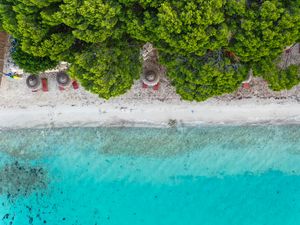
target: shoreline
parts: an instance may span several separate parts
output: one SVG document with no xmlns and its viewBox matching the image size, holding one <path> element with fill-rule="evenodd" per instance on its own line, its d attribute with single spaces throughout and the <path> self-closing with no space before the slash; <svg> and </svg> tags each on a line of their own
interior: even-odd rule
<svg viewBox="0 0 300 225">
<path fill-rule="evenodd" d="M 16 66 L 10 56 L 9 46 L 6 46 L 8 50 L 3 58 L 4 72 L 16 72 L 23 75 L 23 79 L 15 80 L 3 77 L 0 89 L 0 130 L 10 129 L 80 127 L 155 127 L 160 128 L 190 126 L 217 125 L 257 125 L 280 124 L 300 124 L 300 84 L 289 90 L 284 90 L 277 92 L 270 90 L 268 82 L 256 76 L 251 81 L 251 89 L 244 89 L 241 85 L 235 92 L 211 98 L 203 102 L 194 102 L 182 101 L 167 77 L 161 77 L 159 90 L 148 89 L 143 88 L 140 80 L 136 80 L 131 88 L 125 94 L 107 101 L 85 90 L 81 86 L 75 91 L 70 84 L 62 92 L 58 86 L 56 79 L 57 72 L 66 70 L 67 66 L 64 62 L 53 70 L 44 72 L 39 75 L 48 80 L 49 92 L 43 92 L 40 86 L 37 92 L 33 92 L 26 86 L 26 79 L 29 74 L 25 73 Z M 285 62 L 288 58 L 290 64 L 300 64 L 300 55 L 298 48 L 294 48 L 291 53 L 293 57 L 289 59 L 287 54 L 283 54 L 281 59 Z"/>
<path fill-rule="evenodd" d="M 256 97 L 255 93 L 265 93 L 260 90 L 260 80 L 253 84 L 252 95 L 245 96 L 240 99 L 234 98 L 234 95 L 225 95 L 202 102 L 194 102 L 182 101 L 167 79 L 161 81 L 161 88 L 157 91 L 142 88 L 140 81 L 136 81 L 130 90 L 124 95 L 108 100 L 101 99 L 96 95 L 88 92 L 80 86 L 76 91 L 70 87 L 63 91 L 59 90 L 56 80 L 56 72 L 51 72 L 40 75 L 48 79 L 49 92 L 40 91 L 34 93 L 26 87 L 25 79 L 15 80 L 4 78 L 0 90 L 0 129 L 47 128 L 76 127 L 152 127 L 161 128 L 189 126 L 221 125 L 300 124 L 300 85 L 289 91 L 280 92 L 267 98 Z"/>
<path fill-rule="evenodd" d="M 180 104 L 176 104 L 160 102 L 152 102 L 151 104 L 139 103 L 127 103 L 122 106 L 116 103 L 110 102 L 106 102 L 99 105 L 75 106 L 64 105 L 48 106 L 32 106 L 24 108 L 17 107 L 7 108 L 0 107 L 0 129 L 5 130 L 9 129 L 44 128 L 81 127 L 152 127 L 163 128 L 181 126 L 220 125 L 251 125 L 284 124 L 300 124 L 300 103 L 277 103 L 261 104 L 257 103 L 240 101 L 238 104 L 234 101 L 229 103 L 195 103 L 183 102 Z"/>
</svg>

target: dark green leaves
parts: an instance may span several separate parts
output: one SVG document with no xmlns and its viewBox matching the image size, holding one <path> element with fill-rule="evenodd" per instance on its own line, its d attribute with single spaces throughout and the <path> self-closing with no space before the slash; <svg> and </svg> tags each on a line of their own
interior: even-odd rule
<svg viewBox="0 0 300 225">
<path fill-rule="evenodd" d="M 28 73 L 37 74 L 46 70 L 52 69 L 56 67 L 58 65 L 58 61 L 54 61 L 52 60 L 48 57 L 36 57 L 23 51 L 22 50 L 18 43 L 15 40 L 12 54 L 12 58 L 16 64 L 26 72 Z"/>
<path fill-rule="evenodd" d="M 194 56 L 183 56 L 175 55 L 177 56 L 163 55 L 164 64 L 167 65 L 169 71 L 169 75 L 179 94 L 186 100 L 191 100 L 202 101 L 214 96 L 233 92 L 247 76 L 247 68 L 245 68 L 241 65 L 232 63 L 222 52 L 211 52 L 202 57 Z"/>
<path fill-rule="evenodd" d="M 103 44 L 96 44 L 92 45 L 75 56 L 75 60 L 70 69 L 69 74 L 79 80 L 84 87 L 88 90 L 99 95 L 101 97 L 107 99 L 114 96 L 117 96 L 126 92 L 132 85 L 134 80 L 139 77 L 141 68 L 139 48 L 135 43 L 128 43 L 124 40 L 120 46 L 118 42 L 110 42 Z"/>
<path fill-rule="evenodd" d="M 141 66 L 139 59 L 140 43 L 151 42 L 159 51 L 162 63 L 168 68 L 168 75 L 176 87 L 177 91 L 184 99 L 201 101 L 210 97 L 234 91 L 245 77 L 249 69 L 253 67 L 254 75 L 263 77 L 269 81 L 271 88 L 275 90 L 288 89 L 299 82 L 295 65 L 280 71 L 276 65 L 280 55 L 286 47 L 300 41 L 300 0 L 270 0 L 266 1 L 246 0 L 113 0 L 2 0 L 0 4 L 0 23 L 6 31 L 19 40 L 20 48 L 19 53 L 30 55 L 28 65 L 32 69 L 32 62 L 44 58 L 45 62 L 54 61 L 66 61 L 72 64 L 70 72 L 74 78 L 79 79 L 84 87 L 102 97 L 107 98 L 121 94 L 130 88 L 134 79 L 138 79 Z M 21 60 L 19 64 L 25 68 L 26 61 Z"/>
</svg>

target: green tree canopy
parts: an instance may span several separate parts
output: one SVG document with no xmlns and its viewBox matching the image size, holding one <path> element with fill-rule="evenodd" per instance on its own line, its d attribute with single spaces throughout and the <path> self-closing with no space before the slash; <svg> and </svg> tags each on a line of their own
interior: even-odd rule
<svg viewBox="0 0 300 225">
<path fill-rule="evenodd" d="M 97 44 L 93 44 L 80 52 L 75 54 L 75 59 L 68 73 L 73 77 L 77 78 L 86 89 L 99 95 L 99 97 L 107 99 L 125 93 L 132 85 L 134 80 L 139 78 L 141 68 L 139 46 L 138 48 L 137 43 L 131 42 L 128 43 L 124 41 L 120 47 L 119 43 L 111 42 Z"/>
<path fill-rule="evenodd" d="M 13 44 L 12 58 L 16 64 L 20 66 L 24 71 L 28 73 L 37 74 L 46 70 L 52 69 L 56 67 L 58 65 L 58 61 L 51 60 L 49 57 L 37 57 L 27 53 L 22 50 L 16 39 Z"/>
<path fill-rule="evenodd" d="M 230 42 L 229 49 L 235 53 L 239 57 L 242 62 L 248 62 L 255 64 L 263 58 L 275 59 L 282 53 L 284 48 L 291 45 L 300 40 L 300 4 L 291 3 L 291 1 L 280 1 L 276 0 L 262 1 L 255 1 L 243 0 L 239 1 L 231 0 L 228 4 L 226 13 L 231 32 L 232 32 Z"/>
<path fill-rule="evenodd" d="M 181 95 L 183 99 L 201 101 L 206 100 L 207 98 L 226 93 L 230 93 L 234 91 L 246 77 L 248 72 L 247 68 L 240 64 L 231 60 L 227 57 L 226 57 L 222 51 L 212 51 L 201 57 L 197 56 L 191 56 L 169 55 L 162 55 L 161 59 L 167 67 L 171 79 L 176 88 L 177 93 Z"/>
<path fill-rule="evenodd" d="M 231 0 L 227 2 L 226 10 L 227 20 L 232 32 L 228 49 L 234 53 L 241 63 L 246 64 L 253 69 L 255 75 L 264 77 L 270 83 L 270 87 L 274 90 L 290 89 L 294 85 L 298 84 L 300 80 L 296 78 L 297 70 L 295 65 L 288 68 L 281 69 L 277 66 L 279 58 L 285 48 L 292 45 L 300 40 L 300 1 L 283 1 L 273 0 L 265 1 L 243 0 L 239 1 Z"/>
<path fill-rule="evenodd" d="M 1 0 L 0 5 L 0 23 L 6 31 L 19 41 L 21 51 L 37 59 L 44 58 L 54 61 L 66 61 L 71 63 L 70 73 L 75 78 L 79 79 L 84 87 L 102 97 L 107 98 L 124 93 L 138 77 L 141 65 L 138 56 L 141 43 L 152 42 L 159 50 L 162 62 L 168 69 L 168 74 L 180 95 L 185 99 L 199 101 L 215 95 L 219 95 L 233 91 L 245 77 L 248 69 L 252 68 L 256 76 L 262 76 L 270 82 L 270 87 L 276 90 L 289 88 L 297 83 L 295 66 L 279 71 L 276 64 L 280 55 L 286 47 L 300 41 L 300 0 L 289 1 L 285 0 L 161 0 Z"/>
<path fill-rule="evenodd" d="M 272 73 L 267 73 L 263 74 L 263 77 L 268 81 L 271 88 L 276 91 L 279 91 L 283 89 L 289 90 L 300 82 L 299 70 L 299 66 L 295 65 L 291 65 L 286 68 L 283 69 L 275 68 Z"/>
<path fill-rule="evenodd" d="M 169 1 L 131 1 L 131 7 L 126 12 L 126 16 L 124 20 L 127 26 L 127 31 L 134 37 L 140 40 L 152 42 L 155 46 L 164 51 L 171 53 L 193 53 L 200 56 L 205 54 L 207 50 L 216 50 L 227 45 L 229 33 L 228 27 L 225 22 L 224 12 L 223 8 L 225 3 L 223 0 L 213 0 L 209 1 L 205 0 L 192 1 L 188 0 L 173 0 Z"/>
</svg>

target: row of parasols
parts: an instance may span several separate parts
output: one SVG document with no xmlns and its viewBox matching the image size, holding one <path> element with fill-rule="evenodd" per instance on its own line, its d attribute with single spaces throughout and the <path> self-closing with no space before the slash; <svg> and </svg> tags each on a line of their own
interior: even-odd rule
<svg viewBox="0 0 300 225">
<path fill-rule="evenodd" d="M 145 69 L 142 75 L 142 82 L 143 88 L 145 88 L 152 87 L 154 91 L 159 89 L 160 82 L 160 79 L 159 72 L 153 69 Z"/>
<path fill-rule="evenodd" d="M 35 92 L 41 89 L 45 92 L 49 91 L 48 90 L 48 82 L 47 78 L 40 78 L 39 76 L 33 75 L 31 75 L 27 77 L 26 82 L 27 87 L 29 88 L 34 92 Z M 59 72 L 58 74 L 57 72 L 56 79 L 57 83 L 60 90 L 64 90 L 71 85 L 74 89 L 78 89 L 79 87 L 79 86 L 76 80 L 71 80 L 69 76 L 64 72 Z"/>
<path fill-rule="evenodd" d="M 143 74 L 142 79 L 143 87 L 145 88 L 149 87 L 153 87 L 154 90 L 157 90 L 159 88 L 159 84 L 160 78 L 158 71 L 153 70 L 149 69 L 151 70 L 145 70 Z M 31 75 L 27 77 L 26 81 L 27 87 L 31 89 L 32 91 L 36 91 L 40 89 L 41 85 L 43 91 L 48 91 L 48 83 L 47 78 L 40 78 L 39 76 L 35 75 Z M 78 89 L 78 84 L 75 80 L 71 81 L 70 77 L 64 72 L 58 72 L 56 76 L 56 80 L 58 84 L 59 89 L 64 91 L 71 83 L 74 89 Z"/>
</svg>

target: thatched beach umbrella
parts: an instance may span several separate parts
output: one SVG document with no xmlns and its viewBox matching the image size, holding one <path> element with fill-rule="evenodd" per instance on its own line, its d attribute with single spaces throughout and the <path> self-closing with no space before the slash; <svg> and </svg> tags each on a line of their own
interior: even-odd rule
<svg viewBox="0 0 300 225">
<path fill-rule="evenodd" d="M 70 81 L 70 77 L 64 72 L 59 72 L 56 77 L 56 79 L 59 85 L 61 86 L 65 86 L 69 85 L 71 80 Z"/>
<path fill-rule="evenodd" d="M 38 76 L 34 75 L 29 75 L 31 76 L 28 76 L 26 80 L 26 85 L 27 83 L 28 88 L 32 89 L 36 89 L 40 84 L 40 80 Z"/>
<path fill-rule="evenodd" d="M 160 79 L 158 72 L 154 70 L 147 70 L 145 71 L 144 72 L 142 78 L 143 83 L 151 87 L 157 85 Z"/>
</svg>

